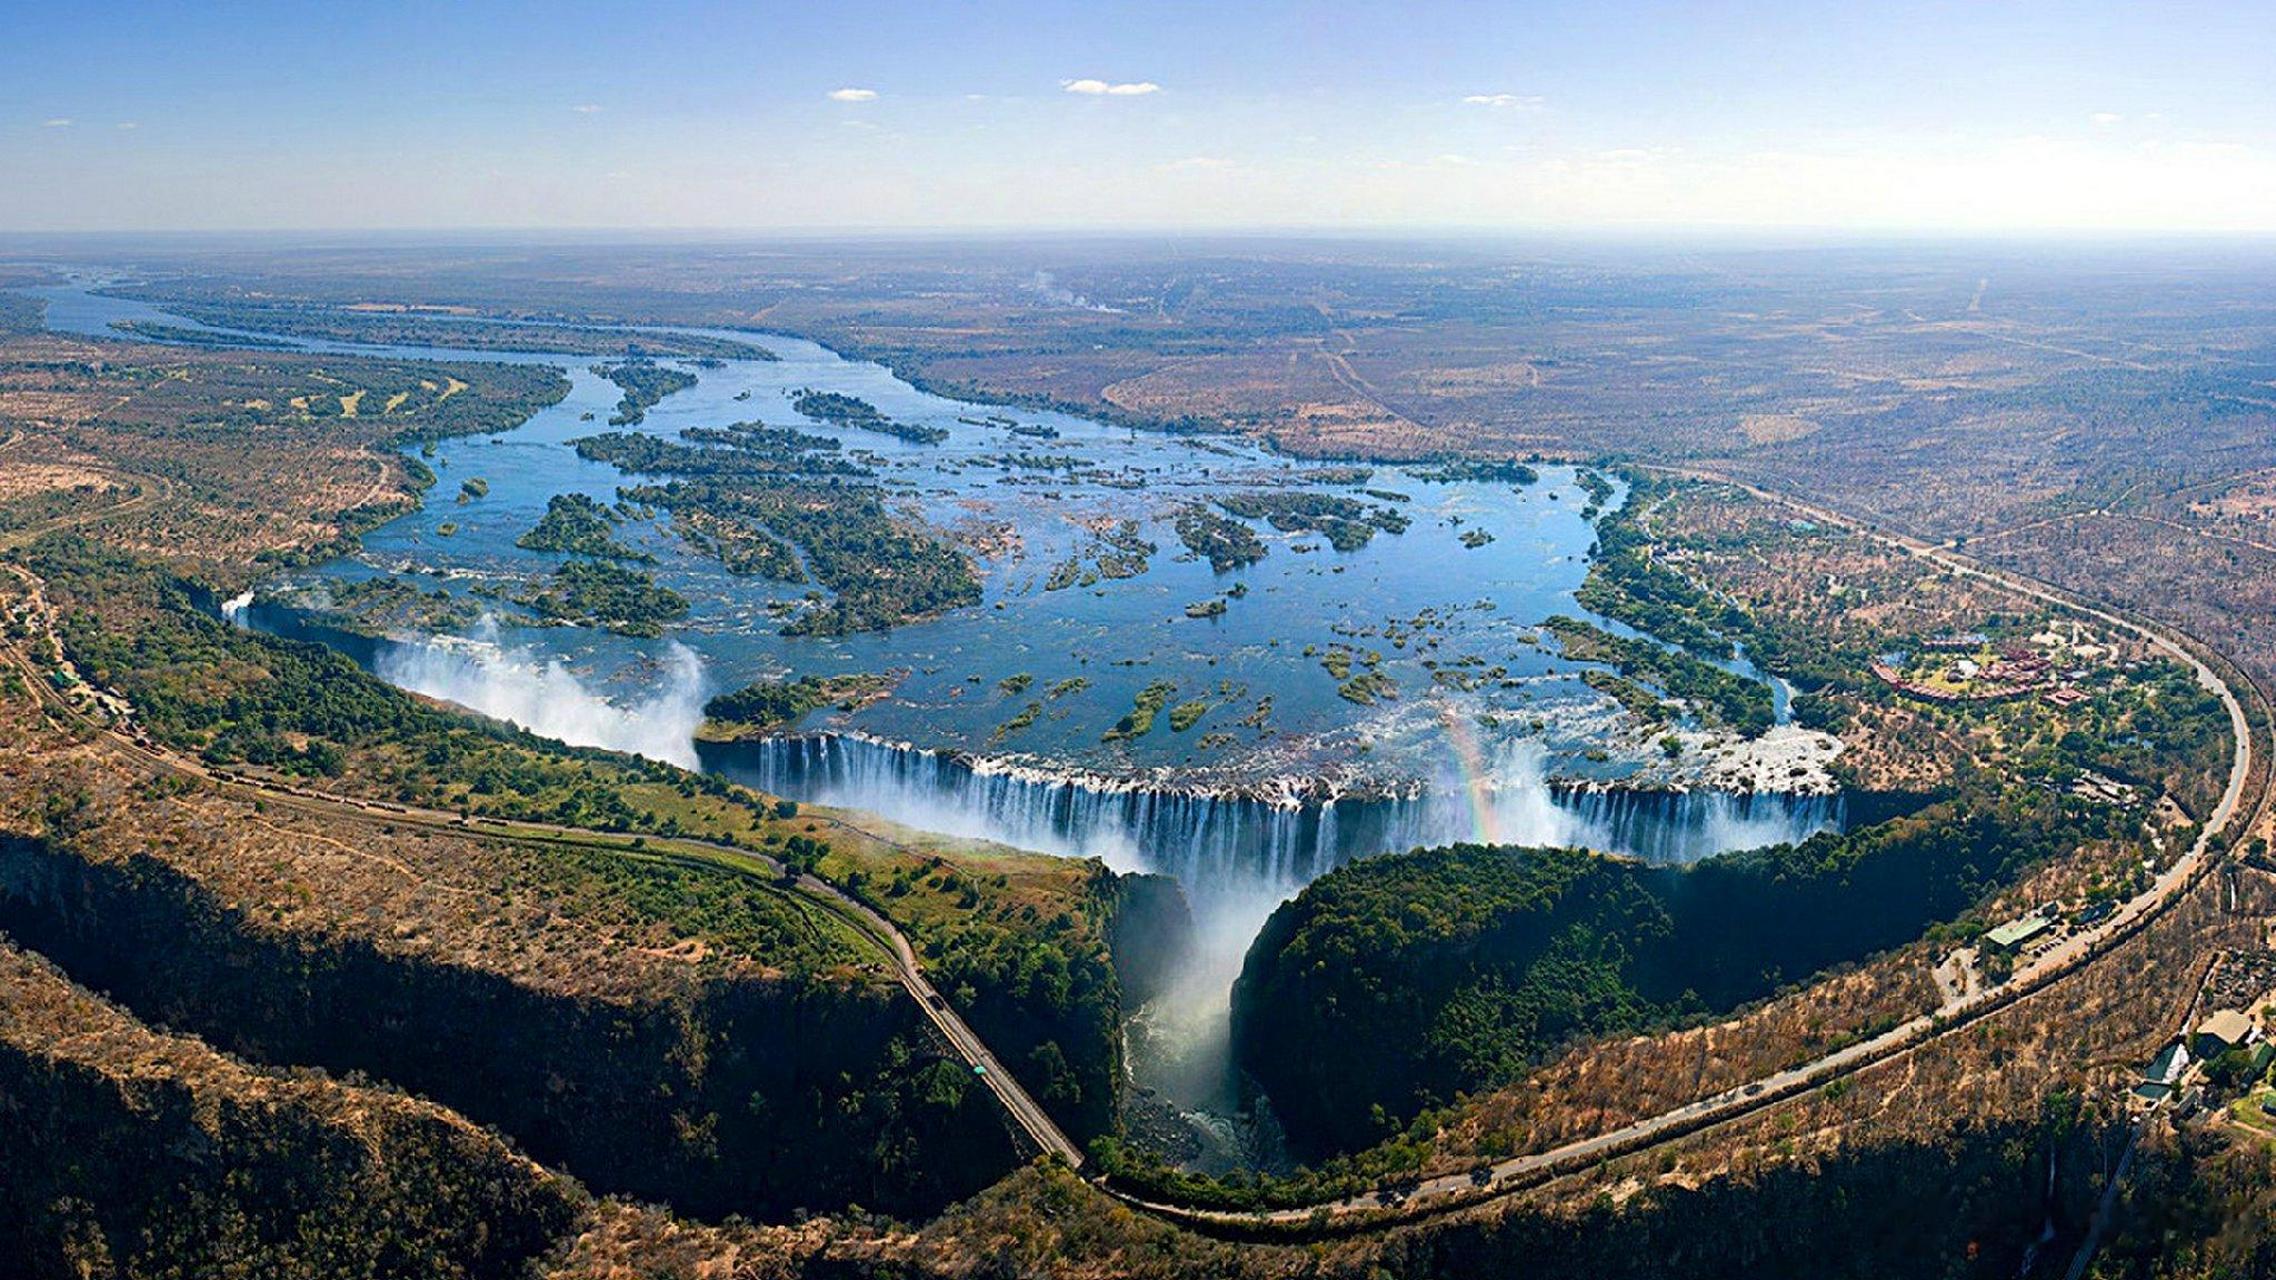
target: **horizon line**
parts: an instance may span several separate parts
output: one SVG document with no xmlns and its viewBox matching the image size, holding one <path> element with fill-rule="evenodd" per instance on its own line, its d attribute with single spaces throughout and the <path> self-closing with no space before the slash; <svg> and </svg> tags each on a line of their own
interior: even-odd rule
<svg viewBox="0 0 2276 1280">
<path fill-rule="evenodd" d="M 2276 240 L 2276 225 L 2262 228 L 2092 226 L 2067 224 L 1976 226 L 1929 224 L 1638 222 L 1586 224 L 1394 223 L 1236 223 L 1214 224 L 1085 223 L 686 225 L 640 224 L 438 224 L 400 227 L 255 225 L 224 227 L 144 227 L 140 228 L 0 227 L 0 239 L 231 238 L 253 236 L 321 237 L 542 236 L 843 240 L 1039 237 L 1088 238 L 1131 236 L 1157 238 L 1251 237 L 1409 239 L 1440 237 L 1517 239 L 1529 237 L 1602 239 L 1739 237 L 1815 239 L 2016 240 Z"/>
</svg>

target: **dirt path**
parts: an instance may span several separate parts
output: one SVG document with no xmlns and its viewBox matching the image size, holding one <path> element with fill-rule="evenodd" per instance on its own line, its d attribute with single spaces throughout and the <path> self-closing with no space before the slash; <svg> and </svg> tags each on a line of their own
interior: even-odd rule
<svg viewBox="0 0 2276 1280">
<path fill-rule="evenodd" d="M 1428 432 L 1425 427 L 1390 407 L 1375 388 L 1349 362 L 1348 355 L 1358 347 L 1348 331 L 1336 330 L 1334 335 L 1342 345 L 1342 350 L 1332 350 L 1323 344 L 1319 353 L 1337 384 L 1374 407 L 1394 422 L 1418 432 Z"/>
</svg>

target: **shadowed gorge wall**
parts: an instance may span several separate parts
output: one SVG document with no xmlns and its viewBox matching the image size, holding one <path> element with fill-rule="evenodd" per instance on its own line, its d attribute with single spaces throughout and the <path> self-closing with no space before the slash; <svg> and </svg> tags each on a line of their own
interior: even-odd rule
<svg viewBox="0 0 2276 1280">
<path fill-rule="evenodd" d="M 575 1186 L 517 1155 L 496 1137 L 428 1103 L 321 1079 L 251 1071 L 190 1039 L 151 1032 L 0 939 L 0 978 L 9 1006 L 0 1015 L 0 1272 L 35 1277 L 263 1275 L 283 1280 L 400 1277 L 412 1280 L 518 1275 L 578 1222 L 586 1201 Z"/>
<path fill-rule="evenodd" d="M 1113 877 L 1114 908 L 1105 932 L 1125 1011 L 1133 1009 L 1158 995 L 1176 976 L 1195 944 L 1193 914 L 1176 880 L 1153 874 L 1127 874 Z"/>
<path fill-rule="evenodd" d="M 1516 1078 L 1544 1055 L 1575 1037 L 1641 1030 L 1687 1016 L 1724 1012 L 1833 965 L 1911 941 L 1934 921 L 1953 918 L 2031 865 L 2119 822 L 2027 789 L 1939 805 L 1862 831 L 1711 858 L 1684 868 L 1653 867 L 1583 851 L 1464 845 L 1363 860 L 1323 877 L 1274 913 L 1251 948 L 1234 992 L 1234 1044 L 1238 1062 L 1262 1084 L 1299 1148 L 1316 1154 L 1365 1146 L 1424 1106 Z"/>
<path fill-rule="evenodd" d="M 141 854 L 118 862 L 89 861 L 41 840 L 0 838 L 0 926 L 151 1021 L 193 1030 L 254 1060 L 358 1071 L 421 1093 L 506 1132 L 536 1156 L 603 1190 L 663 1201 L 699 1217 L 859 1205 L 902 1213 L 931 1210 L 988 1184 L 1020 1159 L 996 1105 L 956 1061 L 932 1049 L 918 1011 L 897 988 L 853 982 L 697 975 L 637 999 L 579 996 L 533 988 L 479 969 L 386 953 L 361 940 L 268 931 L 166 864 Z"/>
</svg>

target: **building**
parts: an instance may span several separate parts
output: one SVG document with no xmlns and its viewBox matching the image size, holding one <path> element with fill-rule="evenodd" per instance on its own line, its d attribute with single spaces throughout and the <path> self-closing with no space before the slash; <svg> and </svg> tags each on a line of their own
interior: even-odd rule
<svg viewBox="0 0 2276 1280">
<path fill-rule="evenodd" d="M 2195 1051 L 2198 1058 L 2209 1059 L 2248 1042 L 2253 1034 L 2252 1023 L 2243 1012 L 2231 1009 L 2216 1012 L 2202 1022 L 2196 1030 Z"/>
<path fill-rule="evenodd" d="M 2188 1067 L 2190 1060 L 2188 1050 L 2181 1041 L 2176 1040 L 2159 1053 L 2145 1069 L 2143 1079 L 2132 1091 L 2135 1097 L 2154 1104 L 2170 1096 Z"/>
<path fill-rule="evenodd" d="M 2115 805 L 2124 808 L 2134 808 L 2140 801 L 2135 787 L 2089 769 L 2081 773 L 2073 782 L 2070 788 L 2071 794 L 2090 801 Z"/>
<path fill-rule="evenodd" d="M 2030 915 L 2005 923 L 1986 932 L 1983 936 L 1983 943 L 1995 952 L 2011 954 L 2028 946 L 2042 937 L 2053 928 L 2053 923 L 2042 916 Z"/>
</svg>

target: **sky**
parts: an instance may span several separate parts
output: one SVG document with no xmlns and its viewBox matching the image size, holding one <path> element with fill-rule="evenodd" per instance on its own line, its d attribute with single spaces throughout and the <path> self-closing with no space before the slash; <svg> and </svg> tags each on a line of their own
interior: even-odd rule
<svg viewBox="0 0 2276 1280">
<path fill-rule="evenodd" d="M 1379 0 L 1375 3 L 1121 0 L 743 3 L 147 4 L 126 0 L 100 6 L 10 5 L 0 19 L 0 230 L 637 228 L 717 230 L 1786 227 L 1974 232 L 2276 230 L 2276 12 L 2259 3 L 1976 0 L 1972 3 Z"/>
</svg>

